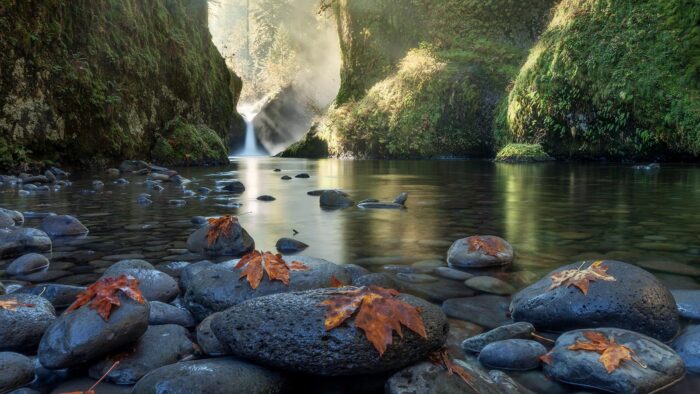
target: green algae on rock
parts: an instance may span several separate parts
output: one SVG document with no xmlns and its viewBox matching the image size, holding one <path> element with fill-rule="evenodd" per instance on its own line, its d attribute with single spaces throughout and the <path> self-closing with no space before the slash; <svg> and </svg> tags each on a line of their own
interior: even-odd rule
<svg viewBox="0 0 700 394">
<path fill-rule="evenodd" d="M 550 161 L 554 159 L 547 154 L 539 144 L 508 144 L 498 152 L 495 159 L 497 162 L 516 163 L 528 163 Z"/>
</svg>

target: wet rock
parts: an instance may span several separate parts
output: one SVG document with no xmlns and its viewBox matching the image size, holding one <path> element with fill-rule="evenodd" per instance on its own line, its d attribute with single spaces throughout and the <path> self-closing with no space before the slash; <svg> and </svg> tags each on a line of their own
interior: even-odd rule
<svg viewBox="0 0 700 394">
<path fill-rule="evenodd" d="M 81 378 L 76 378 L 65 381 L 53 388 L 50 394 L 79 393 L 83 393 L 98 382 L 96 380 L 85 377 L 79 377 Z M 132 386 L 117 385 L 102 381 L 97 388 L 96 393 L 103 394 L 131 394 Z"/>
<path fill-rule="evenodd" d="M 467 287 L 462 283 L 451 280 L 436 278 L 436 281 L 425 283 L 414 283 L 403 280 L 397 276 L 395 282 L 401 291 L 409 293 L 433 302 L 442 302 L 445 300 L 453 298 L 468 297 L 475 295 L 475 291 Z"/>
<path fill-rule="evenodd" d="M 436 267 L 433 271 L 435 275 L 448 279 L 459 281 L 464 281 L 475 276 L 472 274 L 452 268 L 448 267 Z"/>
<path fill-rule="evenodd" d="M 189 284 L 183 299 L 188 310 L 200 321 L 212 313 L 224 310 L 246 300 L 272 294 L 331 287 L 333 276 L 342 283 L 351 283 L 348 273 L 340 266 L 325 260 L 302 256 L 294 257 L 285 257 L 286 262 L 299 261 L 306 265 L 309 269 L 305 271 L 290 271 L 290 278 L 288 286 L 279 281 L 270 281 L 266 273 L 257 289 L 253 290 L 248 282 L 241 279 L 241 270 L 233 268 L 233 264 L 222 264 L 206 268 L 197 274 Z"/>
<path fill-rule="evenodd" d="M 209 316 L 205 319 L 197 326 L 196 333 L 197 342 L 204 353 L 210 356 L 218 356 L 226 354 L 229 351 L 225 345 L 220 342 L 211 329 L 211 322 L 221 314 L 220 311 Z"/>
<path fill-rule="evenodd" d="M 115 255 L 103 257 L 106 261 L 118 261 L 115 263 L 111 264 L 108 268 L 104 273 L 106 275 L 117 274 L 122 271 L 126 269 L 156 269 L 153 265 L 144 260 L 140 260 L 144 257 L 141 255 L 135 255 L 133 254 L 129 255 Z"/>
<path fill-rule="evenodd" d="M 515 321 L 526 321 L 531 323 L 539 330 L 560 332 L 580 328 L 603 327 L 613 327 L 631 329 L 664 341 L 673 338 L 679 330 L 679 319 L 676 304 L 670 292 L 650 273 L 633 265 L 617 261 L 605 260 L 602 265 L 609 268 L 607 273 L 615 278 L 615 281 L 596 281 L 591 282 L 586 296 L 576 287 L 560 287 L 550 290 L 552 274 L 563 270 L 583 268 L 587 268 L 590 264 L 575 263 L 556 269 L 537 282 L 521 291 L 514 296 L 511 306 L 512 316 Z"/>
<path fill-rule="evenodd" d="M 51 283 L 45 283 L 22 287 L 13 294 L 29 294 L 42 297 L 50 301 L 55 309 L 59 309 L 66 308 L 72 304 L 78 295 L 85 290 L 85 287 Z"/>
<path fill-rule="evenodd" d="M 289 392 L 289 382 L 279 373 L 260 366 L 231 358 L 217 358 L 201 360 L 181 362 L 162 367 L 150 373 L 140 380 L 133 389 L 132 394 L 187 394 L 194 393 L 227 394 L 233 391 L 241 393 L 275 394 Z"/>
<path fill-rule="evenodd" d="M 121 173 L 119 169 L 113 168 L 108 168 L 105 172 L 105 174 L 111 177 L 119 177 Z"/>
<path fill-rule="evenodd" d="M 306 179 L 310 178 L 310 175 L 307 173 L 300 173 L 295 176 L 295 178 Z"/>
<path fill-rule="evenodd" d="M 358 204 L 371 203 L 377 203 L 381 202 L 377 199 L 370 198 L 366 199 L 365 199 L 359 202 Z"/>
<path fill-rule="evenodd" d="M 47 234 L 40 230 L 28 228 L 14 228 L 12 229 L 0 229 L 0 258 L 5 258 L 12 257 L 32 252 L 42 253 L 51 251 L 52 245 L 51 240 Z"/>
<path fill-rule="evenodd" d="M 43 231 L 50 236 L 54 237 L 69 236 L 75 236 L 87 234 L 90 231 L 76 218 L 69 215 L 58 215 L 54 216 L 49 216 L 43 219 L 43 220 L 39 227 Z"/>
<path fill-rule="evenodd" d="M 292 180 L 292 178 L 290 176 L 286 175 L 283 176 L 279 179 L 284 180 Z"/>
<path fill-rule="evenodd" d="M 6 393 L 12 390 L 23 386 L 31 382 L 35 378 L 34 369 L 31 360 L 25 356 L 17 353 L 7 352 L 0 352 L 0 393 Z"/>
<path fill-rule="evenodd" d="M 268 202 L 273 201 L 277 200 L 276 199 L 275 197 L 268 195 L 263 195 L 256 198 L 258 199 L 256 200 Z"/>
<path fill-rule="evenodd" d="M 62 270 L 50 270 L 48 271 L 43 271 L 21 275 L 15 276 L 15 279 L 31 282 L 37 283 L 42 282 L 49 282 L 72 275 L 72 271 Z"/>
<path fill-rule="evenodd" d="M 530 390 L 516 381 L 507 374 L 501 371 L 497 370 L 491 370 L 488 374 L 492 381 L 499 386 L 503 387 L 505 393 L 510 394 L 518 393 L 519 394 L 536 394 Z"/>
<path fill-rule="evenodd" d="M 399 194 L 393 201 L 394 204 L 405 205 L 406 202 L 408 198 L 408 193 L 404 192 L 403 192 Z"/>
<path fill-rule="evenodd" d="M 449 299 L 444 301 L 442 308 L 447 316 L 466 321 L 491 329 L 512 322 L 508 317 L 509 298 L 492 295 L 481 295 L 473 297 Z"/>
<path fill-rule="evenodd" d="M 437 366 L 430 362 L 422 362 L 406 368 L 394 374 L 386 383 L 386 394 L 393 394 L 437 393 L 444 394 L 451 394 L 474 393 L 473 389 L 459 377 L 456 375 L 449 375 L 442 366 Z M 487 389 L 486 393 L 495 393 L 495 389 Z M 485 381 L 483 384 L 488 385 Z"/>
<path fill-rule="evenodd" d="M 408 273 L 400 272 L 395 275 L 399 280 L 411 283 L 421 284 L 428 283 L 437 282 L 440 280 L 434 276 L 428 274 L 414 273 Z"/>
<path fill-rule="evenodd" d="M 700 320 L 700 290 L 670 290 L 676 302 L 677 308 L 680 316 L 687 319 L 696 321 Z"/>
<path fill-rule="evenodd" d="M 137 279 L 144 298 L 149 301 L 159 301 L 167 303 L 175 299 L 179 293 L 179 287 L 177 281 L 173 278 L 165 273 L 155 269 L 132 268 L 116 269 L 110 268 L 103 274 L 102 278 L 113 277 L 117 277 L 121 275 L 131 276 Z"/>
<path fill-rule="evenodd" d="M 119 293 L 120 306 L 112 309 L 109 320 L 105 321 L 96 311 L 85 305 L 68 314 L 64 314 L 57 318 L 46 331 L 40 342 L 38 356 L 42 365 L 51 369 L 57 369 L 75 366 L 98 359 L 116 351 L 121 351 L 131 344 L 136 342 L 146 331 L 148 327 L 149 307 L 147 302 L 142 304 L 135 301 Z"/>
<path fill-rule="evenodd" d="M 190 328 L 194 327 L 198 324 L 189 311 L 172 305 L 157 301 L 150 302 L 149 324 L 153 326 L 158 325 L 175 324 L 183 327 Z"/>
<path fill-rule="evenodd" d="M 461 268 L 477 268 L 499 266 L 510 264 L 513 260 L 513 249 L 511 245 L 500 237 L 494 236 L 473 236 L 455 241 L 447 252 L 447 261 L 450 266 Z M 495 249 L 495 252 L 488 251 L 478 245 L 483 243 Z"/>
<path fill-rule="evenodd" d="M 245 187 L 242 183 L 238 181 L 234 181 L 229 183 L 224 186 L 223 186 L 222 190 L 234 193 L 242 193 L 245 191 Z"/>
<path fill-rule="evenodd" d="M 700 326 L 694 325 L 686 328 L 683 332 L 673 343 L 673 348 L 682 359 L 688 372 L 695 374 L 700 373 Z"/>
<path fill-rule="evenodd" d="M 272 171 L 277 172 L 281 172 L 281 169 L 277 168 L 276 168 Z"/>
<path fill-rule="evenodd" d="M 24 275 L 41 271 L 46 271 L 49 267 L 49 261 L 44 255 L 33 253 L 29 253 L 14 260 L 6 269 L 6 274 L 11 276 Z"/>
<path fill-rule="evenodd" d="M 448 328 L 446 318 L 440 309 L 427 301 L 408 295 L 398 296 L 403 300 L 419 308 L 428 336 L 426 341 L 408 329 L 403 330 L 404 338 L 394 336 L 392 343 L 381 357 L 362 331 L 356 328 L 353 319 L 330 331 L 325 331 L 324 324 L 326 309 L 318 306 L 337 289 L 321 289 L 270 295 L 246 301 L 226 310 L 213 320 L 211 327 L 217 338 L 229 348 L 233 355 L 285 370 L 332 376 L 382 372 L 406 366 L 424 358 L 430 351 L 440 348 L 445 340 Z"/>
<path fill-rule="evenodd" d="M 57 167 L 53 166 L 48 169 L 57 177 L 60 178 L 64 178 L 68 176 L 69 176 L 69 174 L 63 170 Z"/>
<path fill-rule="evenodd" d="M 577 330 L 565 333 L 558 338 L 550 354 L 552 362 L 544 366 L 546 374 L 562 382 L 587 388 L 592 388 L 615 393 L 647 393 L 654 392 L 670 385 L 683 378 L 685 371 L 683 361 L 671 348 L 656 340 L 635 332 L 614 328 L 597 328 L 595 332 L 601 332 L 609 338 L 614 338 L 616 342 L 631 349 L 636 355 L 647 367 L 641 367 L 633 361 L 623 361 L 619 367 L 609 374 L 599 359 L 600 355 L 596 352 L 573 350 L 567 348 L 578 341 L 587 341 L 583 335 L 586 330 Z"/>
<path fill-rule="evenodd" d="M 230 233 L 225 236 L 219 236 L 214 243 L 210 245 L 207 239 L 207 235 L 210 225 L 203 226 L 190 235 L 187 240 L 187 248 L 191 251 L 206 256 L 230 256 L 239 257 L 255 249 L 254 240 L 240 224 L 236 221 L 231 227 Z"/>
<path fill-rule="evenodd" d="M 308 190 L 307 195 L 312 196 L 319 196 L 323 194 L 323 192 L 328 191 L 324 189 L 325 190 L 315 190 L 309 191 Z"/>
<path fill-rule="evenodd" d="M 350 206 L 354 203 L 348 196 L 347 194 L 339 190 L 326 190 L 321 193 L 319 203 L 322 208 L 345 208 Z"/>
<path fill-rule="evenodd" d="M 89 370 L 89 376 L 96 380 L 102 377 L 112 366 L 117 359 L 121 362 L 107 374 L 105 380 L 119 385 L 133 385 L 149 372 L 161 367 L 172 364 L 194 355 L 194 345 L 188 337 L 188 331 L 183 327 L 176 325 L 149 326 L 145 333 L 133 347 L 127 349 L 123 352 L 106 358 L 94 364 Z"/>
<path fill-rule="evenodd" d="M 50 183 L 55 183 L 57 180 L 56 176 L 50 171 L 48 170 L 46 171 L 45 171 L 44 175 L 49 182 Z"/>
<path fill-rule="evenodd" d="M 0 301 L 15 301 L 20 305 L 15 310 L 11 310 L 0 308 L 0 351 L 11 351 L 31 353 L 35 351 L 38 344 L 42 336 L 46 330 L 56 318 L 54 308 L 48 300 L 38 296 L 22 294 L 10 294 L 0 296 Z"/>
<path fill-rule="evenodd" d="M 392 288 L 396 289 L 398 287 L 392 276 L 385 273 L 368 273 L 370 274 L 363 275 L 356 278 L 352 280 L 352 285 L 357 287 L 366 286 L 373 286 L 371 285 L 387 288 Z"/>
<path fill-rule="evenodd" d="M 461 320 L 450 318 L 448 318 L 449 326 L 450 328 L 445 346 L 448 353 L 454 357 L 459 358 L 463 358 L 463 352 L 461 346 L 461 344 L 465 338 L 476 336 L 484 331 L 482 327 L 472 323 Z"/>
<path fill-rule="evenodd" d="M 179 278 L 183 270 L 188 267 L 192 263 L 184 261 L 171 261 L 159 264 L 154 268 L 169 275 L 174 278 Z"/>
<path fill-rule="evenodd" d="M 363 203 L 357 204 L 358 208 L 367 209 L 405 209 L 405 206 L 401 204 L 391 203 L 384 203 L 380 202 L 376 203 L 372 202 L 367 202 Z"/>
<path fill-rule="evenodd" d="M 464 283 L 466 286 L 476 290 L 488 293 L 502 295 L 508 295 L 513 293 L 517 290 L 512 285 L 497 278 L 488 276 L 478 276 L 466 280 Z"/>
<path fill-rule="evenodd" d="M 0 228 L 7 228 L 14 227 L 15 223 L 13 219 L 9 216 L 1 212 L 0 213 Z"/>
<path fill-rule="evenodd" d="M 149 197 L 143 196 L 139 196 L 136 201 L 139 205 L 151 205 L 153 202 Z"/>
<path fill-rule="evenodd" d="M 354 281 L 361 276 L 365 275 L 370 274 L 370 271 L 363 267 L 355 264 L 345 264 L 341 267 L 350 275 L 351 281 L 355 282 Z"/>
<path fill-rule="evenodd" d="M 201 262 L 191 263 L 180 272 L 180 288 L 184 291 L 189 285 L 194 277 L 201 271 L 214 265 L 214 263 L 207 261 L 199 261 Z"/>
<path fill-rule="evenodd" d="M 465 352 L 470 352 L 477 353 L 481 352 L 484 347 L 494 342 L 512 339 L 528 339 L 532 338 L 531 334 L 535 332 L 535 328 L 532 324 L 525 322 L 519 322 L 498 327 L 479 335 L 466 339 L 462 342 L 461 347 Z"/>
<path fill-rule="evenodd" d="M 532 340 L 522 339 L 509 339 L 491 343 L 485 346 L 480 353 L 478 359 L 485 367 L 494 369 L 507 370 L 516 370 L 521 371 L 535 369 L 540 366 L 540 361 L 539 357 L 547 353 L 547 349 L 540 343 Z"/>
<path fill-rule="evenodd" d="M 308 248 L 309 245 L 295 239 L 291 238 L 282 238 L 277 241 L 276 245 L 276 249 L 281 253 L 296 253 Z"/>
<path fill-rule="evenodd" d="M 25 218 L 23 214 L 17 211 L 1 208 L 0 209 L 0 213 L 1 213 L 11 218 L 16 226 L 20 226 L 23 225 Z"/>
<path fill-rule="evenodd" d="M 134 160 L 125 160 L 120 164 L 119 169 L 121 172 L 128 173 L 141 171 L 145 170 L 150 171 L 150 165 L 144 161 Z"/>
</svg>

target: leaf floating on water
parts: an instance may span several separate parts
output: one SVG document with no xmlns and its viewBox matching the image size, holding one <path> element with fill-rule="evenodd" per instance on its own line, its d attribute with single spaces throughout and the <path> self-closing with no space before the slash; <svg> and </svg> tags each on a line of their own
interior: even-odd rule
<svg viewBox="0 0 700 394">
<path fill-rule="evenodd" d="M 289 271 L 304 271 L 310 269 L 305 265 L 297 260 L 288 265 L 281 254 L 274 254 L 255 250 L 243 256 L 235 267 L 237 269 L 242 269 L 240 278 L 246 278 L 252 288 L 257 289 L 263 277 L 263 273 L 267 272 L 268 277 L 271 281 L 276 280 L 280 281 L 286 285 L 289 285 Z"/>
<path fill-rule="evenodd" d="M 107 277 L 91 285 L 83 292 L 78 295 L 75 302 L 69 306 L 65 313 L 69 313 L 84 305 L 89 304 L 90 309 L 96 310 L 99 315 L 106 321 L 108 321 L 112 308 L 120 306 L 120 301 L 117 293 L 120 291 L 130 298 L 142 304 L 145 302 L 139 287 L 139 280 L 130 276 L 122 275 L 116 278 Z"/>
<path fill-rule="evenodd" d="M 432 352 L 428 355 L 429 359 L 434 365 L 441 366 L 446 370 L 449 375 L 456 375 L 460 377 L 464 382 L 476 392 L 479 392 L 473 384 L 473 379 L 471 375 L 462 367 L 456 363 L 450 358 L 445 349 L 441 350 Z"/>
<path fill-rule="evenodd" d="M 569 350 L 579 350 L 596 352 L 600 354 L 599 360 L 604 366 L 609 374 L 619 367 L 622 362 L 627 361 L 634 361 L 643 368 L 647 367 L 645 363 L 637 356 L 633 350 L 626 346 L 616 343 L 614 338 L 607 338 L 603 333 L 592 331 L 587 331 L 582 334 L 589 341 L 578 341 L 574 344 L 568 347 Z"/>
<path fill-rule="evenodd" d="M 0 300 L 0 309 L 2 309 L 10 311 L 15 311 L 20 307 L 28 307 L 30 308 L 36 306 L 33 304 L 29 304 L 21 303 L 16 299 L 10 299 L 6 300 Z"/>
<path fill-rule="evenodd" d="M 209 225 L 207 233 L 207 238 L 208 246 L 210 247 L 222 236 L 227 238 L 231 237 L 232 229 L 235 224 L 238 223 L 238 217 L 230 215 L 226 215 L 218 218 L 211 218 L 207 220 Z"/>
<path fill-rule="evenodd" d="M 499 238 L 491 237 L 487 238 L 479 236 L 473 236 L 468 238 L 468 251 L 472 253 L 475 252 L 480 251 L 487 255 L 497 257 L 501 252 L 504 248 L 503 242 Z"/>
<path fill-rule="evenodd" d="M 590 282 L 599 280 L 606 281 L 617 281 L 612 275 L 607 274 L 608 267 L 602 265 L 604 261 L 600 260 L 595 262 L 585 269 L 581 269 L 583 265 L 577 269 L 566 270 L 555 273 L 550 276 L 552 283 L 549 290 L 562 286 L 566 287 L 570 286 L 574 286 L 580 289 L 585 296 L 587 294 Z"/>
<path fill-rule="evenodd" d="M 381 356 L 385 352 L 388 345 L 392 343 L 394 330 L 403 339 L 402 325 L 408 328 L 426 340 L 427 334 L 419 309 L 398 298 L 399 292 L 392 289 L 387 289 L 377 286 L 367 286 L 336 292 L 328 299 L 320 303 L 327 308 L 324 325 L 327 332 L 339 326 L 358 311 L 355 320 L 355 326 L 363 331 L 365 335 Z"/>
</svg>

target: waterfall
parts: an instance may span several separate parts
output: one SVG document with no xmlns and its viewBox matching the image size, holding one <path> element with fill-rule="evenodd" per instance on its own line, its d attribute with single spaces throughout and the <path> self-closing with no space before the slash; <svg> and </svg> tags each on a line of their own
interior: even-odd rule
<svg viewBox="0 0 700 394">
<path fill-rule="evenodd" d="M 238 111 L 243 117 L 245 122 L 246 128 L 245 140 L 243 149 L 235 153 L 234 156 L 269 156 L 268 152 L 259 147 L 255 134 L 254 125 L 254 119 L 260 111 L 262 106 L 267 101 L 267 96 L 261 100 L 252 104 L 244 104 L 240 105 Z"/>
</svg>

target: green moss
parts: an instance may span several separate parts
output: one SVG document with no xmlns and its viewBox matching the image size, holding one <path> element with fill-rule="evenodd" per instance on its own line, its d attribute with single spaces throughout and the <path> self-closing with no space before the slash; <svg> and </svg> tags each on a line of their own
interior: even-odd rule
<svg viewBox="0 0 700 394">
<path fill-rule="evenodd" d="M 320 158 L 327 157 L 329 154 L 327 142 L 319 137 L 317 133 L 317 125 L 314 125 L 308 133 L 299 141 L 295 143 L 282 152 L 276 155 L 278 157 L 297 158 L 301 157 L 306 158 Z"/>
<path fill-rule="evenodd" d="M 167 126 L 165 133 L 157 135 L 156 141 L 151 153 L 152 158 L 157 164 L 178 166 L 187 165 L 200 165 L 223 164 L 228 163 L 228 152 L 226 146 L 214 130 L 202 125 L 194 125 L 186 123 L 180 119 L 177 119 Z"/>
<path fill-rule="evenodd" d="M 508 144 L 496 154 L 496 161 L 500 162 L 517 163 L 523 163 L 540 162 L 554 160 L 544 150 L 540 144 Z"/>
<path fill-rule="evenodd" d="M 551 23 L 520 72 L 509 98 L 505 130 L 510 141 L 541 142 L 547 151 L 558 156 L 584 157 L 643 158 L 666 154 L 699 155 L 700 146 L 700 3 L 692 0 L 669 1 L 657 0 L 565 0 L 558 7 Z"/>
</svg>

